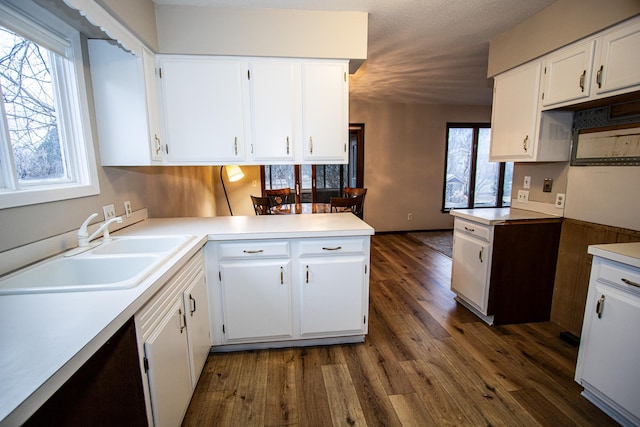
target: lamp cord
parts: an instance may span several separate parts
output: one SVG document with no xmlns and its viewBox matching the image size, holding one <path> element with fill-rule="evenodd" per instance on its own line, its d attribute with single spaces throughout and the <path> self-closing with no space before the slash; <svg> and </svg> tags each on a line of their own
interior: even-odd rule
<svg viewBox="0 0 640 427">
<path fill-rule="evenodd" d="M 226 201 L 230 212 L 230 215 L 233 216 L 233 214 L 230 203 L 225 185 L 222 174 L 224 166 L 221 166 L 220 169 L 220 178 L 223 188 L 225 196 Z"/>
</svg>

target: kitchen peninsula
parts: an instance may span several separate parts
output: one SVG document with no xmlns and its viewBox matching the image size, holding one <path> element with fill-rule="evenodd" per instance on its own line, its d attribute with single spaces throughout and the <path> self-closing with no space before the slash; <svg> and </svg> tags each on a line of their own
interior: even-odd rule
<svg viewBox="0 0 640 427">
<path fill-rule="evenodd" d="M 0 340 L 3 344 L 0 356 L 0 426 L 22 424 L 65 383 L 124 325 L 141 312 L 148 312 L 147 308 L 181 272 L 189 264 L 204 251 L 204 258 L 209 298 L 215 304 L 211 306 L 212 337 L 219 337 L 221 343 L 248 343 L 260 341 L 279 340 L 296 339 L 299 346 L 304 339 L 315 340 L 325 338 L 335 340 L 344 335 L 349 339 L 363 339 L 367 331 L 366 316 L 356 328 L 351 323 L 341 330 L 339 325 L 322 323 L 322 315 L 306 316 L 293 298 L 306 302 L 300 290 L 303 281 L 311 289 L 314 280 L 321 280 L 333 271 L 328 261 L 344 256 L 349 267 L 360 266 L 361 301 L 345 300 L 357 305 L 357 312 L 368 315 L 369 239 L 375 230 L 351 213 L 306 215 L 202 218 L 147 219 L 117 232 L 113 236 L 191 235 L 196 236 L 138 285 L 129 289 L 76 292 L 58 292 L 5 295 L 0 298 Z M 225 276 L 237 260 L 232 252 L 227 260 L 219 256 L 220 265 L 211 266 L 207 245 L 214 245 L 218 248 L 225 242 L 234 245 L 244 242 L 276 243 L 269 246 L 281 249 L 286 246 L 290 252 L 280 253 L 275 257 L 278 284 L 290 291 L 285 300 L 291 299 L 289 333 L 263 339 L 245 335 L 246 325 L 235 323 L 229 307 L 239 308 L 235 299 L 223 314 L 219 312 L 220 266 Z M 222 319 L 238 335 L 224 338 L 218 319 Z M 325 301 L 340 299 L 333 294 L 325 297 Z M 263 249 L 259 254 L 268 259 L 270 252 Z M 139 356 L 144 381 L 144 358 Z M 227 283 L 222 282 L 224 292 L 231 291 Z M 256 323 L 269 324 L 263 319 L 255 319 Z M 152 417 L 147 401 L 147 419 Z M 141 335 L 140 328 L 136 319 L 137 334 Z M 321 252 L 331 252 L 328 258 Z"/>
</svg>

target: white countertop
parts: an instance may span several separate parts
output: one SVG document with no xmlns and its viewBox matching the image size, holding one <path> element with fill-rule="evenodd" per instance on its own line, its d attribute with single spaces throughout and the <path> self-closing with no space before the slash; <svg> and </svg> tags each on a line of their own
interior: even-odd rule
<svg viewBox="0 0 640 427">
<path fill-rule="evenodd" d="M 632 266 L 636 268 L 640 268 L 640 242 L 633 242 L 629 243 L 622 243 L 608 244 L 590 245 L 588 248 L 588 253 L 597 256 L 625 264 Z"/>
<path fill-rule="evenodd" d="M 493 225 L 509 221 L 544 219 L 558 219 L 562 217 L 544 213 L 512 208 L 487 208 L 465 209 L 455 209 L 450 211 L 451 215 L 487 225 Z"/>
<path fill-rule="evenodd" d="M 26 419 L 63 384 L 130 318 L 209 240 L 221 240 L 374 235 L 374 229 L 350 213 L 338 214 L 327 214 L 203 218 L 150 219 L 118 231 L 114 235 L 185 234 L 197 236 L 193 241 L 170 258 L 164 265 L 149 276 L 139 285 L 131 289 L 119 290 L 36 294 L 6 295 L 0 297 L 0 425 L 19 424 Z"/>
</svg>

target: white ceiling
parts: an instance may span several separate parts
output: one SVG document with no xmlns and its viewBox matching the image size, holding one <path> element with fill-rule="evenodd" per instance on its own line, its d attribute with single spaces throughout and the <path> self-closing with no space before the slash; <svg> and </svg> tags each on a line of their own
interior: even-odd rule
<svg viewBox="0 0 640 427">
<path fill-rule="evenodd" d="M 189 5 L 203 5 L 234 8 L 360 11 L 369 13 L 368 59 L 350 80 L 350 99 L 377 102 L 474 105 L 490 105 L 492 98 L 491 81 L 486 78 L 489 40 L 525 20 L 557 0 L 302 0 L 153 0 L 158 4 Z"/>
</svg>

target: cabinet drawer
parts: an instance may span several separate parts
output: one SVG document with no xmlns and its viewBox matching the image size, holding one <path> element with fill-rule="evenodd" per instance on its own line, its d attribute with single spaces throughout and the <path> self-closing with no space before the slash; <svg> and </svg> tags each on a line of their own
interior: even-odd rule
<svg viewBox="0 0 640 427">
<path fill-rule="evenodd" d="M 266 257 L 289 257 L 289 242 L 285 241 L 248 241 L 244 242 L 230 243 L 219 244 L 219 259 L 225 259 L 261 258 Z"/>
<path fill-rule="evenodd" d="M 640 293 L 640 272 L 639 270 L 626 267 L 620 264 L 604 261 L 601 265 L 599 270 L 597 280 L 603 282 L 607 282 L 626 289 L 635 293 Z"/>
<path fill-rule="evenodd" d="M 336 238 L 334 239 L 317 239 L 307 240 L 300 242 L 300 255 L 325 255 L 348 254 L 361 254 L 365 252 L 365 239 L 361 238 Z"/>
<path fill-rule="evenodd" d="M 455 231 L 459 231 L 465 233 L 470 234 L 486 241 L 490 240 L 491 227 L 458 218 L 456 218 L 455 223 Z"/>
</svg>

